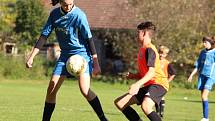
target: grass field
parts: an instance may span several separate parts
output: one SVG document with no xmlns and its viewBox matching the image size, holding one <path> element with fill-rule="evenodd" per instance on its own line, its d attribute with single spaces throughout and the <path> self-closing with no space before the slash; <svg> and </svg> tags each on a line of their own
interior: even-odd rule
<svg viewBox="0 0 215 121">
<path fill-rule="evenodd" d="M 45 81 L 13 80 L 0 80 L 0 121 L 40 121 L 42 114 L 46 89 L 49 81 Z M 79 90 L 78 85 L 76 81 L 65 81 L 60 90 L 58 94 L 57 105 L 53 114 L 52 121 L 98 121 L 97 117 L 81 94 Z M 199 91 L 196 90 L 176 89 L 175 88 L 170 90 L 166 97 L 165 117 L 162 121 L 200 121 L 202 115 L 201 110 L 201 103 L 200 98 Z M 115 107 L 113 103 L 114 99 L 120 95 L 127 91 L 128 87 L 127 85 L 114 84 L 110 84 L 101 82 L 92 82 L 92 88 L 97 94 L 99 96 L 105 112 L 110 121 L 127 121 L 124 117 Z M 210 121 L 215 121 L 215 94 L 213 91 L 210 95 L 210 110 Z M 138 106 L 134 105 L 133 107 L 136 109 L 144 121 L 149 121 Z M 185 97 L 189 98 L 186 100 L 183 98 Z"/>
</svg>

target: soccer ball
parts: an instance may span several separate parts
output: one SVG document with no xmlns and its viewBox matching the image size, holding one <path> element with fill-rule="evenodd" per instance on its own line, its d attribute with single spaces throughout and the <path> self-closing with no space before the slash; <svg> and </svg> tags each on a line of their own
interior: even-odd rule
<svg viewBox="0 0 215 121">
<path fill-rule="evenodd" d="M 70 74 L 75 76 L 80 75 L 80 74 L 85 72 L 87 67 L 87 62 L 82 56 L 78 55 L 73 55 L 70 57 L 69 58 L 66 63 L 66 68 L 67 70 Z"/>
</svg>

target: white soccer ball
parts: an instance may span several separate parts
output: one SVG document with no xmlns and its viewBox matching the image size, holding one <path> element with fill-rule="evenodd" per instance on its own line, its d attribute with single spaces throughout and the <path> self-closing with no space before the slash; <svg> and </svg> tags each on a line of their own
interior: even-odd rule
<svg viewBox="0 0 215 121">
<path fill-rule="evenodd" d="M 188 97 L 184 97 L 184 100 L 188 100 Z"/>
<path fill-rule="evenodd" d="M 66 64 L 66 68 L 67 70 L 70 74 L 75 76 L 80 75 L 80 74 L 85 72 L 87 67 L 87 62 L 82 56 L 78 55 L 73 55 L 67 60 Z"/>
</svg>

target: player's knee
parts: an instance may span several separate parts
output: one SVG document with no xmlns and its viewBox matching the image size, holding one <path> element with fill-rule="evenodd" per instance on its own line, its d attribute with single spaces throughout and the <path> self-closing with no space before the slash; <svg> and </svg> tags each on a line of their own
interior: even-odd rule
<svg viewBox="0 0 215 121">
<path fill-rule="evenodd" d="M 208 95 L 204 94 L 203 93 L 201 97 L 202 99 L 203 100 L 208 100 Z"/>
<path fill-rule="evenodd" d="M 54 88 L 55 88 L 56 85 L 54 81 L 50 81 L 47 91 L 47 93 L 48 95 L 56 93 Z"/>
<path fill-rule="evenodd" d="M 114 101 L 115 106 L 118 108 L 118 100 L 116 98 Z"/>
<path fill-rule="evenodd" d="M 115 106 L 120 110 L 122 111 L 124 109 L 124 105 L 121 104 L 119 100 L 120 99 L 115 99 L 114 102 Z"/>
<path fill-rule="evenodd" d="M 90 95 L 90 93 L 89 89 L 80 89 L 81 92 L 84 97 L 88 99 Z"/>
<path fill-rule="evenodd" d="M 145 106 L 144 102 L 141 106 L 142 110 L 145 112 L 147 112 L 148 108 L 146 104 Z"/>
<path fill-rule="evenodd" d="M 142 103 L 141 107 L 144 113 L 147 115 L 151 112 L 152 112 L 152 107 L 146 103 Z"/>
<path fill-rule="evenodd" d="M 81 90 L 82 95 L 86 98 L 88 98 L 88 92 L 86 91 Z"/>
<path fill-rule="evenodd" d="M 204 90 L 201 96 L 202 100 L 208 100 L 208 96 L 209 92 L 208 90 Z"/>
</svg>

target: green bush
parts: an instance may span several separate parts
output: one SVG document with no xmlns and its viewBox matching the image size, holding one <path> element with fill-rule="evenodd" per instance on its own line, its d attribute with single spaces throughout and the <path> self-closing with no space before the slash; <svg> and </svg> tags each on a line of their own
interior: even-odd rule
<svg viewBox="0 0 215 121">
<path fill-rule="evenodd" d="M 39 79 L 46 78 L 47 68 L 49 68 L 50 67 L 45 67 L 45 65 L 44 65 L 46 62 L 45 58 L 41 56 L 37 56 L 34 61 L 33 68 L 29 69 L 28 70 L 25 66 L 25 60 L 24 56 L 12 56 L 0 54 L 1 63 L 0 64 L 0 77 L 12 79 Z"/>
</svg>

